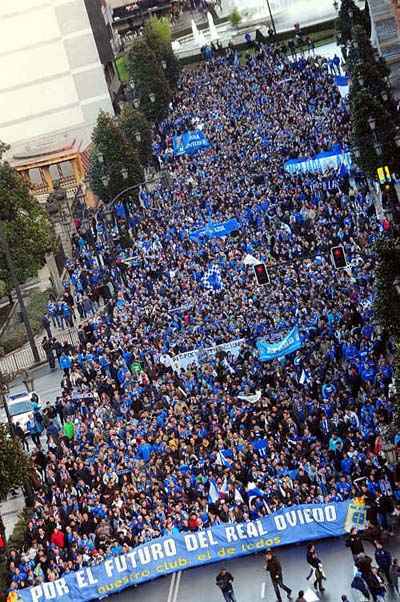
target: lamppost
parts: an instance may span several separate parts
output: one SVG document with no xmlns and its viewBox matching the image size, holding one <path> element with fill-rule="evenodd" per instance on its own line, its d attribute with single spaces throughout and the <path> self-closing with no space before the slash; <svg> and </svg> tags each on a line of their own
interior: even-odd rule
<svg viewBox="0 0 400 602">
<path fill-rule="evenodd" d="M 61 240 L 65 255 L 70 256 L 72 255 L 72 249 L 71 230 L 73 227 L 72 216 L 67 197 L 66 191 L 60 187 L 59 183 L 54 183 L 54 191 L 50 193 L 46 201 L 46 207 L 48 216 Z"/>
<path fill-rule="evenodd" d="M 141 101 L 140 97 L 136 97 L 133 101 L 134 107 L 137 109 L 139 109 L 141 102 Z M 148 97 L 151 103 L 154 104 L 156 100 L 156 95 L 152 92 L 151 91 L 148 95 Z"/>
<path fill-rule="evenodd" d="M 7 380 L 2 372 L 0 372 L 0 396 L 1 404 L 5 411 L 9 428 L 10 434 L 13 437 L 15 433 L 11 415 L 10 414 L 7 399 L 7 395 L 9 392 L 9 385 Z"/>
<path fill-rule="evenodd" d="M 25 305 L 17 276 L 16 268 L 11 253 L 4 221 L 0 221 L 0 245 L 3 250 L 6 262 L 8 273 L 17 297 L 18 302 L 21 314 L 25 327 L 29 344 L 32 352 L 35 363 L 40 363 L 40 357 L 35 341 L 34 336 Z"/>
<path fill-rule="evenodd" d="M 22 373 L 22 381 L 24 384 L 28 393 L 33 393 L 34 389 L 34 378 L 28 369 L 24 369 Z"/>
<path fill-rule="evenodd" d="M 133 191 L 143 186 L 147 187 L 146 186 L 155 180 L 145 180 L 145 181 L 126 188 L 120 192 L 108 203 L 103 211 L 106 225 L 112 228 L 114 224 L 114 217 L 115 219 L 113 208 L 116 202 L 122 197 L 128 193 Z M 170 185 L 170 174 L 165 170 L 161 170 L 160 178 L 164 186 L 167 187 Z M 121 233 L 117 219 L 117 224 L 120 234 Z"/>
<path fill-rule="evenodd" d="M 266 0 L 266 2 L 270 18 L 272 27 L 273 30 L 275 35 L 277 34 L 277 31 L 274 19 L 272 13 L 271 9 L 270 2 L 269 0 Z"/>
<path fill-rule="evenodd" d="M 101 180 L 105 188 L 107 188 L 110 182 L 110 177 L 108 174 L 104 174 L 101 178 Z M 126 167 L 122 167 L 120 171 L 122 177 L 125 182 L 128 179 L 129 175 L 128 169 Z M 98 156 L 99 163 L 104 164 L 104 157 L 102 153 L 98 153 L 97 158 Z M 123 203 L 126 215 L 127 214 L 129 214 L 129 209 L 128 207 L 125 199 L 123 199 Z M 118 224 L 118 219 L 117 221 L 117 226 Z"/>
</svg>

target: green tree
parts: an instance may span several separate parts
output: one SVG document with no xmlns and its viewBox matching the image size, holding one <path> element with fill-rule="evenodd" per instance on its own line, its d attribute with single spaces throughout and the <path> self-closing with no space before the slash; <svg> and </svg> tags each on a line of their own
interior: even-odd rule
<svg viewBox="0 0 400 602">
<path fill-rule="evenodd" d="M 1 424 L 0 427 L 0 499 L 5 499 L 11 490 L 30 484 L 32 476 L 32 467 L 31 460 L 23 450 L 19 441 L 14 437 L 10 437 L 8 426 Z"/>
<path fill-rule="evenodd" d="M 163 43 L 167 44 L 171 44 L 171 28 L 169 20 L 164 17 L 160 17 L 153 16 L 146 20 L 144 27 L 144 34 L 149 44 L 149 37 L 155 36 Z"/>
<path fill-rule="evenodd" d="M 336 22 L 336 28 L 340 45 L 345 46 L 352 40 L 352 29 L 354 25 L 359 24 L 365 27 L 366 21 L 364 14 L 355 3 L 354 0 L 342 0 Z"/>
<path fill-rule="evenodd" d="M 389 112 L 373 97 L 365 90 L 354 84 L 352 87 L 350 104 L 351 110 L 352 136 L 351 135 L 353 159 L 370 177 L 375 177 L 377 168 L 386 165 L 393 171 L 397 169 L 399 158 L 399 150 L 394 141 L 397 133 Z M 374 124 L 374 131 L 371 126 L 372 119 Z"/>
<path fill-rule="evenodd" d="M 396 338 L 400 338 L 400 297 L 394 284 L 396 279 L 400 277 L 400 238 L 395 235 L 379 239 L 375 244 L 376 259 L 375 276 L 375 289 L 376 295 L 374 305 L 375 313 L 380 324 L 387 332 L 396 336 Z"/>
<path fill-rule="evenodd" d="M 121 130 L 127 142 L 135 147 L 140 161 L 142 165 L 147 165 L 150 163 L 152 156 L 152 134 L 150 124 L 142 113 L 128 104 L 124 106 L 118 121 Z M 137 140 L 138 135 L 140 135 L 140 140 Z"/>
<path fill-rule="evenodd" d="M 392 171 L 397 171 L 400 153 L 395 141 L 398 134 L 399 119 L 389 83 L 388 78 L 389 71 L 383 59 L 377 57 L 365 29 L 360 25 L 356 25 L 352 32 L 352 45 L 347 62 L 351 75 L 350 104 L 351 111 L 353 154 L 356 162 L 368 175 L 375 176 L 377 167 L 388 165 Z"/>
<path fill-rule="evenodd" d="M 241 15 L 238 9 L 236 7 L 231 13 L 229 17 L 230 22 L 233 27 L 238 27 L 242 19 Z"/>
<path fill-rule="evenodd" d="M 127 56 L 127 66 L 129 74 L 129 78 L 135 85 L 135 90 L 140 102 L 140 109 L 149 121 L 153 122 L 163 118 L 167 114 L 168 108 L 171 98 L 171 91 L 165 74 L 156 56 L 145 40 L 142 38 L 134 41 Z"/>
<path fill-rule="evenodd" d="M 370 94 L 378 97 L 378 100 L 383 102 L 387 108 L 395 109 L 392 99 L 392 93 L 389 81 L 390 70 L 387 66 L 385 60 L 381 57 L 377 58 L 375 49 L 372 45 L 368 34 L 362 26 L 356 25 L 353 29 L 353 41 L 349 52 L 347 64 L 353 80 L 361 81 L 361 87 L 367 90 Z"/>
<path fill-rule="evenodd" d="M 89 175 L 90 185 L 95 194 L 105 202 L 111 202 L 116 195 L 126 188 L 137 185 L 142 182 L 144 178 L 143 169 L 138 159 L 134 146 L 125 140 L 114 118 L 101 110 L 98 117 L 96 126 L 92 134 L 93 147 L 90 159 Z"/>
<path fill-rule="evenodd" d="M 400 400 L 399 396 L 400 390 L 400 296 L 398 292 L 398 283 L 400 280 L 400 238 L 394 231 L 391 236 L 387 235 L 379 239 L 375 244 L 375 253 L 376 257 L 375 272 L 375 295 L 374 308 L 376 317 L 386 336 L 394 336 L 395 340 L 394 373 L 394 381 L 396 393 L 395 402 L 395 414 L 389 430 L 389 434 L 393 434 L 399 431 L 400 425 Z"/>
<path fill-rule="evenodd" d="M 152 17 L 145 22 L 144 29 L 144 37 L 148 45 L 158 60 L 158 62 L 164 70 L 170 86 L 172 90 L 176 89 L 180 72 L 179 62 L 173 51 L 171 41 L 171 28 L 168 20 L 163 18 Z"/>
<path fill-rule="evenodd" d="M 2 157 L 9 147 L 0 141 L 0 220 L 3 224 L 3 230 L 7 237 L 11 252 L 17 278 L 21 284 L 29 278 L 35 276 L 44 263 L 46 253 L 52 249 L 54 244 L 54 233 L 46 213 L 31 194 L 28 186 L 17 171 Z M 2 288 L 3 292 L 8 292 L 13 288 L 4 253 L 0 246 L 0 279 L 4 284 Z"/>
</svg>

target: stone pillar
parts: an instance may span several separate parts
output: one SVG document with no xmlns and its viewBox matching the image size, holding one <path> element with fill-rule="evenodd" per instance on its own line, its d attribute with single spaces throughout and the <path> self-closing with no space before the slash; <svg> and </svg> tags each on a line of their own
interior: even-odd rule
<svg viewBox="0 0 400 602">
<path fill-rule="evenodd" d="M 47 185 L 48 191 L 52 192 L 54 189 L 52 178 L 50 173 L 49 166 L 44 166 L 40 168 L 45 179 Z"/>
<path fill-rule="evenodd" d="M 69 228 L 68 223 L 64 220 L 61 219 L 56 221 L 54 225 L 55 231 L 60 240 L 66 257 L 72 257 L 72 244 L 71 244 Z"/>
<path fill-rule="evenodd" d="M 57 296 L 61 295 L 64 291 L 64 290 L 61 278 L 59 274 L 57 265 L 55 259 L 55 257 L 53 253 L 47 254 L 45 259 L 50 275 L 52 286 L 55 290 Z"/>
</svg>

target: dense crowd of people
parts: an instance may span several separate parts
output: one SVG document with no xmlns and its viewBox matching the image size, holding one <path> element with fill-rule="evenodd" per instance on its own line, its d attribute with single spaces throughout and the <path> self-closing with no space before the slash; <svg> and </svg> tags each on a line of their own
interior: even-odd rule
<svg viewBox="0 0 400 602">
<path fill-rule="evenodd" d="M 379 328 L 373 315 L 373 242 L 381 231 L 363 174 L 332 170 L 322 173 L 288 174 L 283 162 L 349 143 L 349 113 L 324 59 L 312 56 L 292 60 L 274 46 L 259 46 L 244 66 L 221 56 L 183 73 L 174 106 L 155 139 L 154 150 L 173 178 L 171 187 L 142 195 L 141 208 L 126 214 L 131 242 L 127 250 L 119 246 L 117 226 L 111 234 L 99 216 L 88 232 L 76 238 L 74 257 L 67 262 L 69 277 L 66 294 L 72 314 L 81 314 L 78 349 L 65 344 L 56 352 L 63 371 L 62 392 L 55 405 L 37 418 L 49 444 L 37 438 L 33 456 L 37 472 L 34 511 L 27 530 L 25 548 L 11 552 L 8 564 L 11 591 L 46 581 L 163 535 L 198 530 L 224 522 L 253 520 L 292 504 L 339 501 L 362 495 L 367 503 L 369 529 L 392 532 L 395 504 L 400 497 L 400 473 L 382 451 L 382 430 L 391 421 L 392 341 Z M 256 346 L 257 339 L 278 340 L 298 325 L 303 345 L 296 353 L 271 361 L 261 361 Z M 212 146 L 192 156 L 173 157 L 172 137 L 194 127 L 202 130 Z M 241 226 L 228 236 L 191 241 L 190 233 L 208 222 L 222 222 L 235 217 Z M 243 261 L 248 254 L 266 263 L 271 283 L 258 288 L 251 267 Z M 330 248 L 342 244 L 350 268 L 336 271 L 330 260 Z M 191 350 L 199 351 L 189 365 L 180 364 L 178 355 Z M 239 340 L 234 352 L 204 349 Z M 212 267 L 219 277 L 208 279 Z M 57 313 L 49 317 L 57 325 Z"/>
</svg>

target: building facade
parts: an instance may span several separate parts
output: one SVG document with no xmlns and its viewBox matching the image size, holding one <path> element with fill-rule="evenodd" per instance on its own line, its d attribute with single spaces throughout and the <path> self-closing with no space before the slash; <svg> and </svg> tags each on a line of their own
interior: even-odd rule
<svg viewBox="0 0 400 602">
<path fill-rule="evenodd" d="M 84 154 L 90 143 L 90 136 L 100 110 L 114 113 L 112 93 L 109 86 L 114 77 L 110 67 L 113 63 L 112 32 L 110 36 L 104 35 L 101 25 L 100 17 L 103 7 L 100 0 L 0 0 L 0 139 L 11 146 L 7 157 L 31 183 L 34 192 L 39 191 L 42 196 L 51 191 L 55 180 L 70 185 L 77 184 L 84 175 Z M 93 4 L 90 18 L 86 5 Z"/>
<path fill-rule="evenodd" d="M 400 3 L 399 0 L 368 0 L 368 4 L 371 21 L 371 38 L 373 43 L 381 54 L 385 59 L 391 71 L 391 84 L 397 98 L 400 98 L 400 39 L 399 16 Z"/>
</svg>

